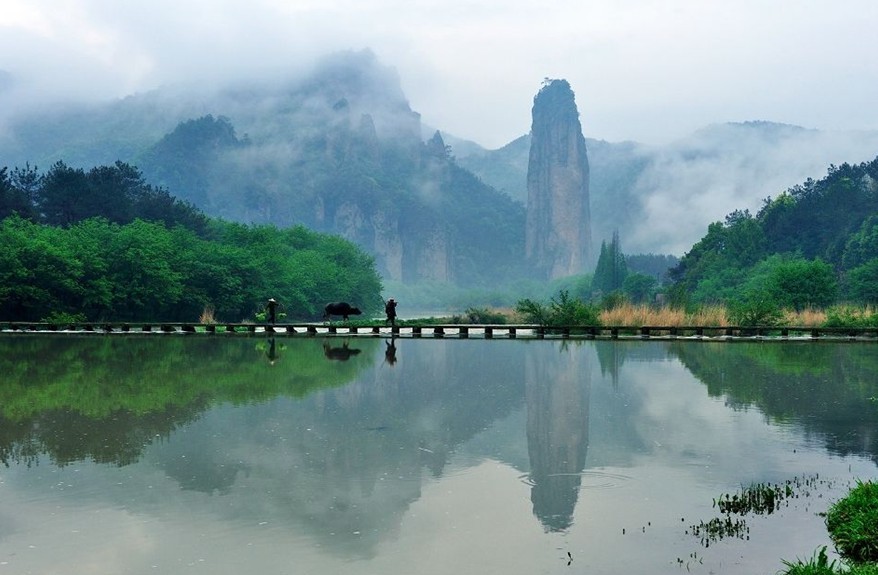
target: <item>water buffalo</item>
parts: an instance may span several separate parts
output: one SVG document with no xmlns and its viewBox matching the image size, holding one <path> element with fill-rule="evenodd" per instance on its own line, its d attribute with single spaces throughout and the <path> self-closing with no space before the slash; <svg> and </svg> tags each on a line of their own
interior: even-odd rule
<svg viewBox="0 0 878 575">
<path fill-rule="evenodd" d="M 329 303 L 325 306 L 323 318 L 324 320 L 329 319 L 331 320 L 331 316 L 336 315 L 342 316 L 344 320 L 348 320 L 350 315 L 359 315 L 362 313 L 360 309 L 352 306 L 346 302 L 332 302 L 334 303 Z"/>
</svg>

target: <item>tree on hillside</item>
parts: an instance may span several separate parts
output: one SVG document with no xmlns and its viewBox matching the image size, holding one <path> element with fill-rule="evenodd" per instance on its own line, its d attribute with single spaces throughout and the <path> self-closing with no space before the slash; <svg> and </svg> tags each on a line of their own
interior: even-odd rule
<svg viewBox="0 0 878 575">
<path fill-rule="evenodd" d="M 878 258 L 873 258 L 861 265 L 850 270 L 845 279 L 845 285 L 846 295 L 856 301 L 860 301 L 872 305 L 878 304 Z"/>
<path fill-rule="evenodd" d="M 649 302 L 659 281 L 653 276 L 640 273 L 630 273 L 625 278 L 623 282 L 622 289 L 626 296 L 634 303 L 647 303 Z"/>
<path fill-rule="evenodd" d="M 679 263 L 679 258 L 672 255 L 647 253 L 649 254 L 626 254 L 625 259 L 629 272 L 639 273 L 650 276 L 656 279 L 658 284 L 663 284 L 668 281 L 668 275 L 671 269 Z"/>
<path fill-rule="evenodd" d="M 16 213 L 24 218 L 33 219 L 36 215 L 32 197 L 32 189 L 28 183 L 28 174 L 31 174 L 29 165 L 26 170 L 15 169 L 10 175 L 7 167 L 0 168 L 0 219 Z"/>
<path fill-rule="evenodd" d="M 835 301 L 838 289 L 836 277 L 832 266 L 818 259 L 812 260 L 806 260 L 802 258 L 782 259 L 778 262 L 776 257 L 766 260 L 767 264 L 773 263 L 773 267 L 770 271 L 768 285 L 769 292 L 780 307 L 801 311 L 807 308 L 826 308 Z"/>
<path fill-rule="evenodd" d="M 870 162 L 854 166 L 845 163 L 840 166 L 829 166 L 827 177 L 816 181 L 810 178 L 800 185 L 794 186 L 774 200 L 767 200 L 757 216 L 772 253 L 800 253 L 806 258 L 820 257 L 832 264 L 839 266 L 848 237 L 857 232 L 866 217 L 878 211 L 878 158 Z"/>
<path fill-rule="evenodd" d="M 116 223 L 129 223 L 136 219 L 161 222 L 168 226 L 182 225 L 202 235 L 206 230 L 207 220 L 203 213 L 188 202 L 180 201 L 163 188 L 156 188 L 146 183 L 138 168 L 119 161 L 111 166 L 98 166 L 87 171 L 69 166 L 63 162 L 56 162 L 44 176 L 34 167 L 15 168 L 10 172 L 5 167 L 0 172 L 0 218 L 15 213 L 27 219 L 55 226 L 68 226 L 93 217 L 100 217 Z"/>
<path fill-rule="evenodd" d="M 95 211 L 95 207 L 88 199 L 88 184 L 84 170 L 71 168 L 60 160 L 52 166 L 45 176 L 37 200 L 37 206 L 43 221 L 49 225 L 56 226 L 67 226 L 91 216 L 100 215 Z"/>
<path fill-rule="evenodd" d="M 626 259 L 621 250 L 618 231 L 614 231 L 610 245 L 603 240 L 592 283 L 592 290 L 601 292 L 605 295 L 622 289 L 627 273 Z"/>
<path fill-rule="evenodd" d="M 878 254 L 878 215 L 871 215 L 864 220 L 857 232 L 851 235 L 847 241 L 842 257 L 841 261 L 843 269 L 852 269 L 860 266 L 868 262 Z"/>
</svg>

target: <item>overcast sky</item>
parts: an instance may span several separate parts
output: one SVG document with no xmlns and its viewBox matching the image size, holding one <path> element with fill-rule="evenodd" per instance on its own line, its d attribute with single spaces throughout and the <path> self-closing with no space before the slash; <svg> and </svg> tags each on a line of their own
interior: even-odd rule
<svg viewBox="0 0 878 575">
<path fill-rule="evenodd" d="M 420 112 L 424 123 L 493 149 L 529 131 L 531 102 L 545 77 L 568 79 L 575 92 L 586 138 L 663 144 L 708 124 L 729 121 L 766 120 L 824 129 L 878 129 L 878 2 L 874 0 L 507 0 L 102 0 L 0 0 L 0 103 L 7 113 L 24 104 L 55 99 L 112 98 L 184 81 L 212 82 L 302 70 L 327 51 L 371 48 L 382 63 L 396 68 L 413 110 Z"/>
</svg>

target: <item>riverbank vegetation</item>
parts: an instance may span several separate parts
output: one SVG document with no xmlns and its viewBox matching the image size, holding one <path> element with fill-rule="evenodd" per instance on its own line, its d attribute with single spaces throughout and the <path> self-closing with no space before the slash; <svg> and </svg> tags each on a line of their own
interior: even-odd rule
<svg viewBox="0 0 878 575">
<path fill-rule="evenodd" d="M 478 323 L 538 323 L 546 325 L 642 326 L 685 327 L 771 326 L 780 327 L 840 327 L 863 328 L 878 327 L 878 308 L 868 305 L 836 305 L 823 310 L 807 308 L 799 311 L 788 309 L 780 309 L 774 322 L 770 324 L 741 322 L 730 307 L 720 304 L 706 305 L 689 310 L 671 305 L 659 306 L 632 303 L 622 300 L 593 304 L 571 299 L 565 291 L 547 301 L 521 300 L 516 307 L 484 308 L 468 308 L 464 314 L 452 316 L 462 319 L 459 323 L 467 323 L 466 318 L 471 316 L 488 317 L 492 320 Z M 589 313 L 578 314 L 576 310 L 566 309 L 573 308 L 589 308 Z"/>
<path fill-rule="evenodd" d="M 785 561 L 786 568 L 781 575 L 878 575 L 878 484 L 868 481 L 858 483 L 847 496 L 834 503 L 826 514 L 826 523 L 829 534 L 843 562 L 828 559 L 825 547 L 817 551 L 810 560 Z"/>
<path fill-rule="evenodd" d="M 317 233 L 300 226 L 283 229 L 268 225 L 252 226 L 208 218 L 190 204 L 176 200 L 165 191 L 146 184 L 138 171 L 123 163 L 84 172 L 58 163 L 45 175 L 31 168 L 0 171 L 0 238 L 0 317 L 10 320 L 35 321 L 123 320 L 128 321 L 194 321 L 206 314 L 218 320 L 237 321 L 256 318 L 270 296 L 277 299 L 288 319 L 317 320 L 327 300 L 355 301 L 364 311 L 381 309 L 381 283 L 372 258 L 350 242 L 336 236 Z"/>
</svg>

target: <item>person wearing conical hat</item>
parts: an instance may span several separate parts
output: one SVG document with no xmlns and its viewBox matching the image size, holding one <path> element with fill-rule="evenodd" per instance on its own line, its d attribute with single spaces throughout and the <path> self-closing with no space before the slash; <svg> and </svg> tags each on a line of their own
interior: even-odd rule
<svg viewBox="0 0 878 575">
<path fill-rule="evenodd" d="M 392 297 L 385 303 L 385 310 L 386 316 L 385 325 L 389 322 L 391 326 L 395 326 L 396 313 L 396 309 L 397 303 Z"/>
<path fill-rule="evenodd" d="M 272 325 L 276 323 L 276 312 L 278 304 L 274 298 L 269 298 L 269 299 L 266 305 L 267 315 L 267 321 Z"/>
</svg>

